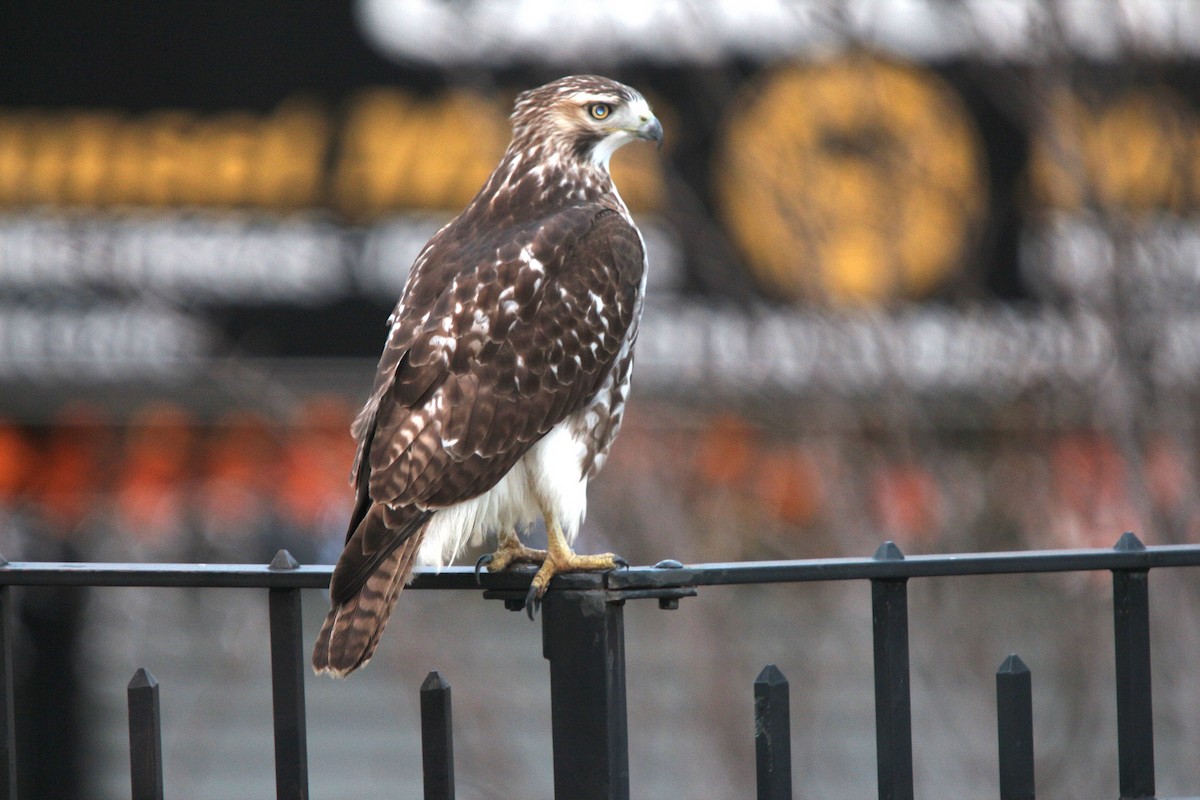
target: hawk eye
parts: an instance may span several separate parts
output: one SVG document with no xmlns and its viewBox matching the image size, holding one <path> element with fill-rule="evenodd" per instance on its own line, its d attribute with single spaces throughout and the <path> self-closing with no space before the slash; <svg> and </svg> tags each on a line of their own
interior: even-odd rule
<svg viewBox="0 0 1200 800">
<path fill-rule="evenodd" d="M 600 102 L 589 104 L 588 110 L 592 118 L 598 120 L 602 120 L 608 117 L 611 112 L 611 108 L 609 104 Z"/>
</svg>

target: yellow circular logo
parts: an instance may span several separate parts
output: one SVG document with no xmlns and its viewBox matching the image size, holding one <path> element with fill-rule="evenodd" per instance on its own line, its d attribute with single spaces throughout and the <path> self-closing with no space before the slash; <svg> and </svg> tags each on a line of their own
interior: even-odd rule
<svg viewBox="0 0 1200 800">
<path fill-rule="evenodd" d="M 960 265 L 987 209 L 982 147 L 972 120 L 955 91 L 931 70 L 856 53 L 823 63 L 786 65 L 772 70 L 750 85 L 728 113 L 716 155 L 715 188 L 719 210 L 754 275 L 766 290 L 785 299 L 847 304 L 872 304 L 927 294 Z"/>
</svg>

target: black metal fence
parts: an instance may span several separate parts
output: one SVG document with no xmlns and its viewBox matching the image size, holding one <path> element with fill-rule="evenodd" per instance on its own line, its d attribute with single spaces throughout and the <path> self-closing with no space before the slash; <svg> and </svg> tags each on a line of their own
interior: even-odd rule
<svg viewBox="0 0 1200 800">
<path fill-rule="evenodd" d="M 1150 569 L 1200 566 L 1200 544 L 1146 547 L 1129 532 L 1111 550 L 1037 551 L 905 557 L 893 543 L 884 543 L 871 558 L 756 562 L 686 566 L 671 561 L 609 573 L 565 575 L 555 578 L 542 606 L 544 656 L 549 660 L 555 799 L 560 800 L 627 800 L 630 796 L 626 710 L 623 606 L 629 600 L 654 599 L 668 610 L 703 586 L 824 581 L 865 580 L 871 583 L 875 677 L 878 795 L 881 800 L 905 800 L 914 797 L 908 639 L 907 582 L 911 578 L 1107 570 L 1112 571 L 1116 669 L 1118 790 L 1120 799 L 1155 798 L 1148 580 Z M 124 586 L 256 588 L 268 590 L 277 798 L 299 800 L 309 797 L 303 674 L 307 667 L 301 617 L 301 590 L 328 586 L 330 567 L 300 566 L 284 550 L 268 565 L 6 563 L 0 566 L 0 800 L 17 798 L 13 695 L 11 586 Z M 1000 792 L 1002 800 L 1034 798 L 1034 758 L 1030 671 L 1015 653 L 1004 660 L 996 675 Z M 784 800 L 792 797 L 788 680 L 772 665 L 766 666 L 753 685 L 758 800 Z M 132 795 L 137 800 L 164 797 L 158 684 L 148 671 L 139 668 L 128 687 Z M 434 672 L 420 688 L 425 800 L 449 800 L 455 796 L 450 687 Z M 483 574 L 484 597 L 503 600 L 508 608 L 521 608 L 531 572 Z M 479 590 L 473 569 L 453 568 L 436 573 L 418 573 L 412 589 Z"/>
</svg>

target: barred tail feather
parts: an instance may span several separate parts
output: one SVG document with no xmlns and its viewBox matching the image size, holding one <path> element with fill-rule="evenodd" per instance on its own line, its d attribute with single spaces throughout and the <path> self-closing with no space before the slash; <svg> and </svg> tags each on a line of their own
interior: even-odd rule
<svg viewBox="0 0 1200 800">
<path fill-rule="evenodd" d="M 404 585 L 409 581 L 424 532 L 423 527 L 410 536 L 383 561 L 356 594 L 331 609 L 318 636 L 312 658 L 313 669 L 318 674 L 326 673 L 334 677 L 342 678 L 368 663 L 372 656 Z"/>
</svg>

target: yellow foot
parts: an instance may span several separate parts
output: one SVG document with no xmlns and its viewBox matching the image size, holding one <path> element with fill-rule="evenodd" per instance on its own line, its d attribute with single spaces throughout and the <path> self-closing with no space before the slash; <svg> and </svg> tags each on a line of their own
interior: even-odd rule
<svg viewBox="0 0 1200 800">
<path fill-rule="evenodd" d="M 478 559 L 475 566 L 476 579 L 478 584 L 481 570 L 485 565 L 489 572 L 497 572 L 505 569 L 514 563 L 531 563 L 540 564 L 544 563 L 547 557 L 547 551 L 529 548 L 523 545 L 514 534 L 500 534 L 496 551 L 490 554 L 486 554 Z"/>
<path fill-rule="evenodd" d="M 530 619 L 534 618 L 551 579 L 557 574 L 571 572 L 594 571 L 606 571 L 629 566 L 625 559 L 610 553 L 591 555 L 578 555 L 566 548 L 561 550 L 552 549 L 546 557 L 532 581 L 525 603 L 527 613 Z"/>
</svg>

